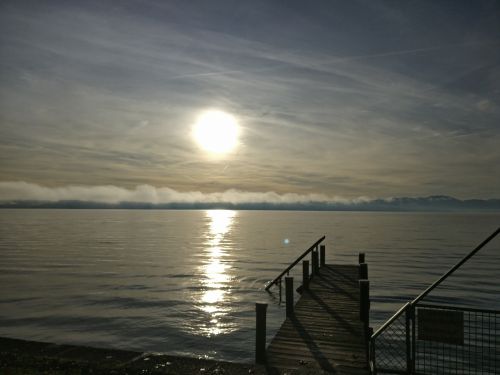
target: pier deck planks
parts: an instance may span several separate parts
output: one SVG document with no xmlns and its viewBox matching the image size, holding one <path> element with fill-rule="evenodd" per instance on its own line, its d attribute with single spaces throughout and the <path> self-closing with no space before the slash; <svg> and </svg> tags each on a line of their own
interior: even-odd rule
<svg viewBox="0 0 500 375">
<path fill-rule="evenodd" d="M 355 265 L 325 265 L 320 270 L 320 275 L 314 277 L 310 283 L 309 290 L 304 292 L 296 304 L 294 317 L 286 319 L 267 349 L 267 365 L 274 368 L 296 370 L 301 368 L 322 370 L 327 373 L 340 374 L 365 375 L 369 373 L 367 365 L 364 326 L 359 317 L 360 302 L 359 283 L 359 267 Z"/>
</svg>

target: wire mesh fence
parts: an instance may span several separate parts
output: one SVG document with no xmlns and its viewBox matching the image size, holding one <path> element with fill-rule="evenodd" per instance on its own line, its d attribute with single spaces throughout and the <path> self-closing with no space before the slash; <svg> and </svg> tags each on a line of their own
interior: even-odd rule
<svg viewBox="0 0 500 375">
<path fill-rule="evenodd" d="M 408 350 L 407 339 L 406 335 L 407 329 L 406 309 L 402 309 L 389 324 L 386 324 L 385 329 L 381 330 L 379 335 L 374 338 L 370 341 L 370 355 L 373 359 L 376 368 L 382 370 L 389 371 L 393 373 L 407 374 Z"/>
<path fill-rule="evenodd" d="M 416 323 L 415 372 L 427 374 L 500 374 L 500 312 L 494 311 L 447 306 L 425 305 L 417 305 L 415 321 Z M 426 330 L 432 330 L 431 335 L 426 332 L 425 324 L 429 326 Z"/>
<path fill-rule="evenodd" d="M 412 301 L 403 306 L 399 311 L 371 336 L 369 343 L 369 362 L 373 374 L 429 374 L 500 375 L 500 311 L 446 305 L 428 304 L 421 302 L 424 298 L 500 233 L 500 227 L 496 230 Z"/>
<path fill-rule="evenodd" d="M 374 374 L 429 374 L 500 375 L 500 311 L 484 310 L 453 306 L 418 304 L 408 304 L 374 335 L 370 341 L 370 361 Z"/>
</svg>

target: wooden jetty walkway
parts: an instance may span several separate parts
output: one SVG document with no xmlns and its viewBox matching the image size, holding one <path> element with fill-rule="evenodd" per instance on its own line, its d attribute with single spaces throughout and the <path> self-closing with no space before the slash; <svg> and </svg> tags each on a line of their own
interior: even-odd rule
<svg viewBox="0 0 500 375">
<path fill-rule="evenodd" d="M 303 261 L 303 284 L 300 288 L 302 293 L 297 303 L 293 305 L 293 279 L 285 276 L 287 301 L 287 318 L 265 351 L 265 358 L 259 358 L 258 347 L 256 361 L 265 362 L 268 368 L 302 371 L 309 373 L 322 373 L 362 375 L 369 374 L 367 347 L 369 334 L 368 321 L 369 298 L 368 294 L 367 267 L 364 261 L 364 254 L 360 254 L 359 261 L 357 265 L 325 265 L 325 246 L 317 247 L 320 241 L 307 251 L 293 263 L 292 267 L 306 255 L 312 252 L 312 276 L 309 276 L 309 261 Z M 267 287 L 274 285 L 281 287 L 281 277 L 290 270 L 288 269 Z"/>
</svg>

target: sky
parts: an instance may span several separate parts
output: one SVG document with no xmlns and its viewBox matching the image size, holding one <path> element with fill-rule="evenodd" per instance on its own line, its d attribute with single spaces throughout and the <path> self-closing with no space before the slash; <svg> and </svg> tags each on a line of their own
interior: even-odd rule
<svg viewBox="0 0 500 375">
<path fill-rule="evenodd" d="M 158 200 L 158 194 L 188 197 L 195 193 L 210 197 L 235 191 L 252 197 L 267 196 L 300 201 L 314 198 L 348 200 L 410 196 L 449 195 L 462 199 L 500 198 L 500 3 L 496 1 L 229 1 L 154 1 L 5 1 L 0 2 L 0 199 L 75 199 L 106 193 L 115 200 L 117 191 L 132 195 L 147 191 Z M 213 156 L 194 141 L 193 127 L 201 113 L 211 108 L 233 115 L 240 127 L 237 147 L 228 154 Z"/>
</svg>

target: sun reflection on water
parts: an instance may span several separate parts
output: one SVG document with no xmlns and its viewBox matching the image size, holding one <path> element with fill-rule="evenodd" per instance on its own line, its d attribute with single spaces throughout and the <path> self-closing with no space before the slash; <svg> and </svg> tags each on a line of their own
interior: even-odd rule
<svg viewBox="0 0 500 375">
<path fill-rule="evenodd" d="M 208 320 L 203 323 L 200 328 L 203 335 L 212 336 L 230 332 L 233 330 L 230 324 L 223 322 L 223 318 L 228 314 L 229 308 L 222 303 L 227 301 L 231 279 L 229 272 L 232 267 L 223 260 L 228 254 L 227 250 L 230 248 L 230 242 L 226 237 L 230 233 L 234 219 L 236 215 L 236 211 L 222 210 L 208 210 L 205 215 L 210 221 L 207 236 L 206 244 L 207 262 L 200 268 L 203 275 L 202 283 L 203 285 L 203 292 L 200 302 L 200 309 L 209 315 Z"/>
</svg>

